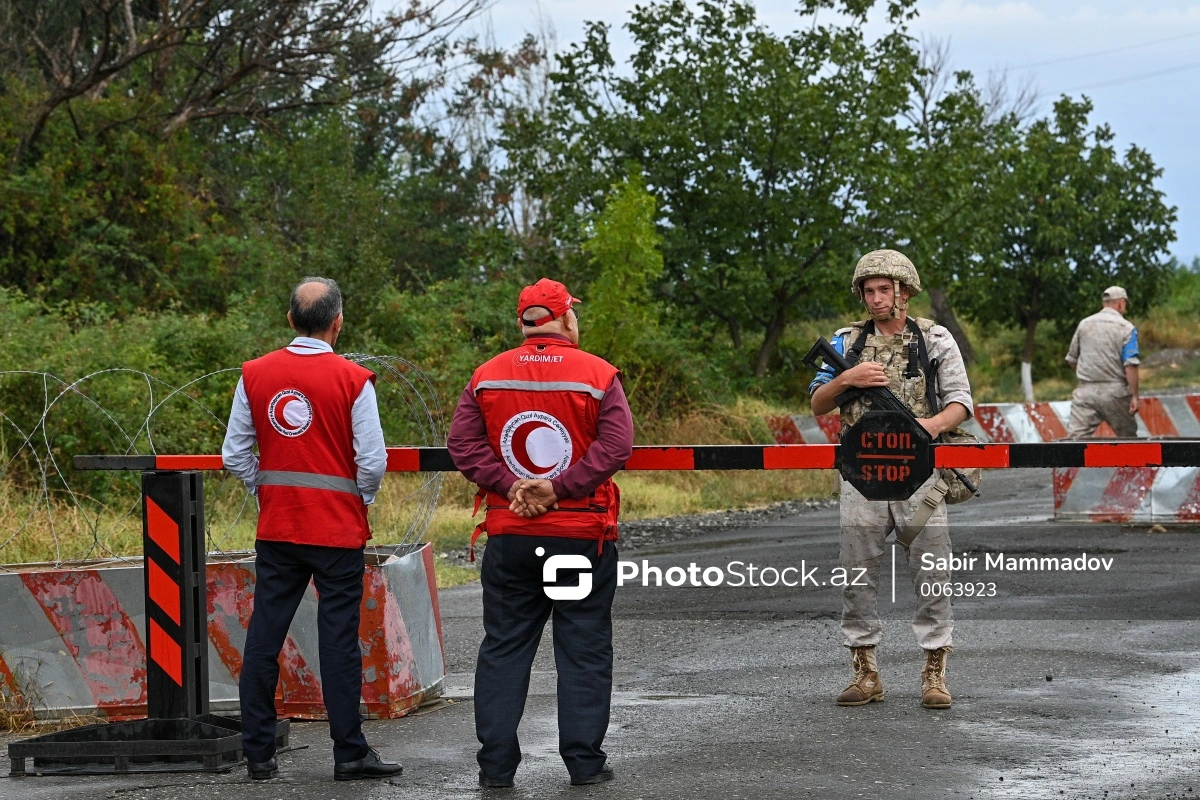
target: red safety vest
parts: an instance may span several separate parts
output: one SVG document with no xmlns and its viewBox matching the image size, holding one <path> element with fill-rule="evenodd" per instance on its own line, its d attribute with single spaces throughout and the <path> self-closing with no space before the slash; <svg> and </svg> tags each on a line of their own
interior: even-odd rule
<svg viewBox="0 0 1200 800">
<path fill-rule="evenodd" d="M 356 480 L 357 474 L 353 444 L 352 408 L 368 380 L 375 381 L 374 373 L 335 354 L 300 355 L 282 349 L 243 364 L 243 380 L 259 447 L 258 497 L 260 506 L 257 539 L 346 548 L 361 548 L 371 536 L 366 511 Z"/>
<path fill-rule="evenodd" d="M 596 427 L 601 399 L 619 370 L 602 359 L 578 349 L 577 345 L 554 338 L 530 337 L 522 346 L 499 355 L 477 368 L 469 385 L 481 409 L 492 449 L 518 478 L 552 479 L 583 457 L 597 437 Z M 587 498 L 560 498 L 557 509 L 531 520 L 509 511 L 509 499 L 492 491 L 481 491 L 476 501 L 486 500 L 486 519 L 476 530 L 471 543 L 484 531 L 490 536 L 516 534 L 597 539 L 601 550 L 605 541 L 618 538 L 619 490 L 610 477 Z"/>
</svg>

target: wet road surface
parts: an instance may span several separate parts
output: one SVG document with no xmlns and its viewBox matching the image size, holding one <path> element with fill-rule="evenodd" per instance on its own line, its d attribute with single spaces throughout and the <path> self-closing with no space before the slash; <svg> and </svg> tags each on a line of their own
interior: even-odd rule
<svg viewBox="0 0 1200 800">
<path fill-rule="evenodd" d="M 951 509 L 955 552 L 977 560 L 974 570 L 959 570 L 955 582 L 994 587 L 995 596 L 955 598 L 955 648 L 947 675 L 955 706 L 943 712 L 919 708 L 921 656 L 909 627 L 913 589 L 900 562 L 894 584 L 886 555 L 881 597 L 887 633 L 878 655 L 888 699 L 861 708 L 838 708 L 832 700 L 850 678 L 839 629 L 840 591 L 830 584 L 838 560 L 836 510 L 816 510 L 738 530 L 704 531 L 673 541 L 639 540 L 639 548 L 620 553 L 633 566 L 671 567 L 722 570 L 722 586 L 642 587 L 639 577 L 617 591 L 614 715 L 605 745 L 619 778 L 604 786 L 570 788 L 557 749 L 552 650 L 547 637 L 539 655 L 521 735 L 525 756 L 514 790 L 489 790 L 486 796 L 502 798 L 905 798 L 1198 798 L 1200 786 L 1200 530 L 1151 531 L 1145 526 L 1054 524 L 1049 472 L 1025 470 L 989 474 L 984 498 Z M 446 701 L 405 719 L 367 723 L 368 737 L 386 754 L 406 763 L 405 776 L 390 782 L 334 783 L 324 723 L 294 724 L 292 743 L 303 748 L 281 755 L 281 779 L 250 783 L 242 770 L 220 775 L 0 779 L 0 798 L 245 798 L 478 798 L 471 696 L 474 654 L 481 636 L 478 584 L 441 593 L 448 669 Z M 753 563 L 759 582 L 809 575 L 803 586 L 728 586 Z M 1032 570 L 1064 559 L 1085 571 Z M 1026 560 L 1024 569 L 1005 569 L 1009 558 Z"/>
</svg>

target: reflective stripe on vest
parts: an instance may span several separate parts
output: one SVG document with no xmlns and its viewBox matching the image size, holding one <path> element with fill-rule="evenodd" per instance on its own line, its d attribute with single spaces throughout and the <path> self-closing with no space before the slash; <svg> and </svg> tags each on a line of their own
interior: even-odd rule
<svg viewBox="0 0 1200 800">
<path fill-rule="evenodd" d="M 353 479 L 337 476 L 303 472 L 281 471 L 259 471 L 256 483 L 260 486 L 284 486 L 330 490 L 362 496 L 357 484 Z"/>
<path fill-rule="evenodd" d="M 546 381 L 502 380 L 484 380 L 477 383 L 474 390 L 476 394 L 482 389 L 505 389 L 521 391 L 560 392 L 578 392 L 585 393 L 598 400 L 602 400 L 605 395 L 605 391 L 581 382 Z"/>
</svg>

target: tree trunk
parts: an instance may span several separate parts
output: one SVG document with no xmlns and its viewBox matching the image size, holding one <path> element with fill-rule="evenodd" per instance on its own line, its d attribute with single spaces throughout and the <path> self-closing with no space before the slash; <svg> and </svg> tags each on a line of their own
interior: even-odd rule
<svg viewBox="0 0 1200 800">
<path fill-rule="evenodd" d="M 728 321 L 732 343 L 735 350 L 740 350 L 743 344 L 742 329 L 740 321 L 736 318 L 729 318 Z"/>
<path fill-rule="evenodd" d="M 1030 403 L 1035 402 L 1032 378 L 1032 361 L 1034 353 L 1035 335 L 1038 323 L 1038 319 L 1031 319 L 1026 325 L 1024 349 L 1021 370 L 1022 386 L 1025 402 Z"/>
<path fill-rule="evenodd" d="M 1032 362 L 1022 361 L 1021 366 L 1021 378 L 1024 400 L 1027 404 L 1036 402 L 1033 389 L 1032 374 Z"/>
<path fill-rule="evenodd" d="M 774 314 L 766 330 L 765 337 L 758 354 L 755 367 L 755 377 L 760 378 L 765 377 L 770 359 L 776 347 L 786 328 L 786 319 L 784 311 L 780 309 Z"/>
<path fill-rule="evenodd" d="M 948 329 L 958 346 L 965 363 L 969 365 L 976 361 L 975 353 L 967 335 L 958 322 L 945 294 L 944 290 L 932 287 L 929 291 L 934 319 L 939 324 Z"/>
</svg>

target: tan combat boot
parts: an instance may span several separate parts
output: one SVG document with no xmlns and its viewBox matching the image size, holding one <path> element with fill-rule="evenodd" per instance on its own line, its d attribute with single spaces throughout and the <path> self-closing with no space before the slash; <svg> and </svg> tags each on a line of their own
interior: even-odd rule
<svg viewBox="0 0 1200 800">
<path fill-rule="evenodd" d="M 852 682 L 836 699 L 838 706 L 857 706 L 884 699 L 884 688 L 878 673 L 875 646 L 851 648 L 854 674 Z"/>
<path fill-rule="evenodd" d="M 922 675 L 922 707 L 932 709 L 945 709 L 951 707 L 952 698 L 947 688 L 945 679 L 947 666 L 946 660 L 950 648 L 943 647 L 938 649 L 926 651 L 926 660 Z"/>
</svg>

